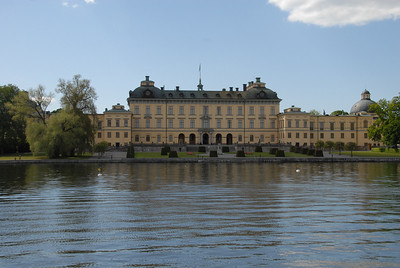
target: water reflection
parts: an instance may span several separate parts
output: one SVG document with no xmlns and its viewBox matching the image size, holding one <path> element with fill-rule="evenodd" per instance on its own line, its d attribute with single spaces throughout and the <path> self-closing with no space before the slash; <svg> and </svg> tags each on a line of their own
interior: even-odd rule
<svg viewBox="0 0 400 268">
<path fill-rule="evenodd" d="M 399 165 L 394 163 L 370 163 L 280 164 L 250 163 L 242 164 L 221 163 L 205 164 L 133 164 L 41 165 L 1 166 L 0 179 L 0 266 L 29 266 L 52 267 L 77 266 L 249 266 L 257 265 L 286 266 L 398 266 L 400 262 L 399 252 L 400 218 Z M 98 168 L 102 168 L 102 175 L 98 175 Z M 295 172 L 298 165 L 301 172 Z"/>
</svg>

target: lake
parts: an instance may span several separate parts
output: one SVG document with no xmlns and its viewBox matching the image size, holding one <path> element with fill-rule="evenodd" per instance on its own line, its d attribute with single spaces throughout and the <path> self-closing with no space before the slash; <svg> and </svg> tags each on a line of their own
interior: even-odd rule
<svg viewBox="0 0 400 268">
<path fill-rule="evenodd" d="M 400 163 L 259 163 L 133 164 L 114 164 L 0 165 L 0 267 L 133 267 L 137 266 L 162 267 L 243 267 L 264 265 L 274 267 L 349 267 L 400 267 Z"/>
</svg>

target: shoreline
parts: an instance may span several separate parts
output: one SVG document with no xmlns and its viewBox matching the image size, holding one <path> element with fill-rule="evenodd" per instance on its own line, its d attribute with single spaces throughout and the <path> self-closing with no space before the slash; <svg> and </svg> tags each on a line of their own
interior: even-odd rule
<svg viewBox="0 0 400 268">
<path fill-rule="evenodd" d="M 255 157 L 233 158 L 219 158 L 205 157 L 203 158 L 136 158 L 106 159 L 102 158 L 78 159 L 53 159 L 31 160 L 0 160 L 0 165 L 31 164 L 76 164 L 83 163 L 81 164 L 100 163 L 143 163 L 327 163 L 332 162 L 336 163 L 355 162 L 400 162 L 400 158 L 394 157 L 329 157 L 310 157 L 298 158 L 290 157 L 292 158 L 278 157 Z"/>
</svg>

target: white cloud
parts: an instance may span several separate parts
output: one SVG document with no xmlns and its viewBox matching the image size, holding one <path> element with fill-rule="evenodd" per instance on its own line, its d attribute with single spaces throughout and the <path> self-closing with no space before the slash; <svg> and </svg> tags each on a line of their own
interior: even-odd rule
<svg viewBox="0 0 400 268">
<path fill-rule="evenodd" d="M 95 0 L 84 0 L 86 3 L 91 4 L 95 3 Z"/>
<path fill-rule="evenodd" d="M 67 7 L 74 8 L 78 8 L 79 6 L 79 4 L 75 3 L 79 1 L 78 0 L 73 0 L 69 1 L 66 1 L 62 2 L 62 6 Z M 94 4 L 96 3 L 95 0 L 84 0 L 85 3 L 90 4 Z"/>
<path fill-rule="evenodd" d="M 294 22 L 301 22 L 309 24 L 313 24 L 326 27 L 333 26 L 358 25 L 363 25 L 373 21 L 391 19 L 395 20 L 400 18 L 400 0 L 268 0 L 269 3 L 277 6 L 282 10 L 289 12 L 288 20 Z"/>
</svg>

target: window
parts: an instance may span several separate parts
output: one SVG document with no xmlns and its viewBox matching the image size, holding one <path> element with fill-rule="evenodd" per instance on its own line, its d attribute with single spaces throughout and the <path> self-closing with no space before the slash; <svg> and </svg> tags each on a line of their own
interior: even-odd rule
<svg viewBox="0 0 400 268">
<path fill-rule="evenodd" d="M 275 140 L 275 136 L 273 135 L 271 135 L 271 142 L 274 142 Z"/>
<path fill-rule="evenodd" d="M 367 133 L 364 133 L 364 138 L 367 139 L 368 137 Z"/>
<path fill-rule="evenodd" d="M 157 135 L 157 141 L 158 143 L 161 142 L 161 135 Z"/>
<path fill-rule="evenodd" d="M 146 115 L 150 115 L 150 106 L 146 106 Z"/>
<path fill-rule="evenodd" d="M 209 124 L 209 120 L 208 119 L 204 119 L 203 122 L 203 128 L 209 128 L 210 127 Z"/>
<path fill-rule="evenodd" d="M 288 136 L 288 138 L 291 138 L 291 133 L 289 131 Z"/>
<path fill-rule="evenodd" d="M 135 119 L 134 122 L 134 126 L 135 128 L 139 128 L 139 119 Z"/>
<path fill-rule="evenodd" d="M 99 130 L 102 129 L 102 121 L 99 121 L 98 124 L 98 128 Z"/>
<path fill-rule="evenodd" d="M 146 135 L 146 142 L 150 142 L 150 135 Z"/>
<path fill-rule="evenodd" d="M 183 129 L 184 127 L 184 121 L 185 120 L 181 119 L 179 121 L 179 128 Z"/>
<path fill-rule="evenodd" d="M 196 120 L 192 119 L 190 121 L 190 128 L 195 128 L 195 121 Z"/>
<path fill-rule="evenodd" d="M 168 126 L 169 128 L 173 128 L 173 119 L 169 119 L 168 122 Z"/>
<path fill-rule="evenodd" d="M 232 115 L 232 108 L 233 107 L 229 106 L 227 108 L 227 113 L 228 115 Z"/>
<path fill-rule="evenodd" d="M 116 138 L 119 138 L 120 137 L 120 133 L 118 132 L 116 132 Z"/>
<path fill-rule="evenodd" d="M 180 115 L 184 115 L 184 106 L 180 106 L 179 109 L 179 113 Z"/>
<path fill-rule="evenodd" d="M 261 106 L 260 109 L 260 115 L 263 116 L 264 114 L 264 106 Z"/>
<path fill-rule="evenodd" d="M 293 121 L 289 120 L 287 122 L 287 127 L 290 128 L 292 127 L 292 122 Z"/>
<path fill-rule="evenodd" d="M 353 130 L 354 130 L 355 126 L 355 124 L 356 123 L 352 122 L 350 124 L 350 129 Z"/>
<path fill-rule="evenodd" d="M 227 128 L 232 128 L 232 120 L 228 120 L 227 123 Z"/>
<path fill-rule="evenodd" d="M 366 120 L 363 121 L 363 126 L 364 128 L 368 128 L 368 121 Z"/>
<path fill-rule="evenodd" d="M 171 115 L 173 114 L 173 106 L 168 106 L 168 114 Z"/>
<path fill-rule="evenodd" d="M 270 125 L 271 123 L 271 128 L 275 128 L 275 120 L 271 120 L 271 122 Z"/>
<path fill-rule="evenodd" d="M 138 115 L 139 113 L 139 106 L 135 106 L 134 109 L 134 114 Z"/>
<path fill-rule="evenodd" d="M 208 115 L 209 113 L 209 107 L 207 106 L 203 106 L 203 115 Z"/>
<path fill-rule="evenodd" d="M 97 135 L 98 138 L 101 138 L 101 132 L 98 132 Z"/>
<path fill-rule="evenodd" d="M 171 135 L 169 135 L 169 142 L 172 143 L 173 141 L 173 136 Z"/>
<path fill-rule="evenodd" d="M 334 130 L 334 122 L 330 122 L 330 130 Z"/>
<path fill-rule="evenodd" d="M 253 142 L 254 140 L 254 135 L 250 135 L 250 142 Z"/>
<path fill-rule="evenodd" d="M 351 133 L 351 138 L 354 139 L 355 138 L 355 134 L 353 133 Z"/>
<path fill-rule="evenodd" d="M 128 138 L 128 132 L 124 132 L 124 138 Z"/>
<path fill-rule="evenodd" d="M 307 133 L 304 133 L 304 137 L 306 140 L 307 136 Z"/>
<path fill-rule="evenodd" d="M 160 115 L 161 115 L 161 106 L 157 106 L 156 111 L 157 114 Z"/>
<path fill-rule="evenodd" d="M 334 139 L 334 133 L 331 133 L 330 137 L 331 135 L 331 139 Z"/>
<path fill-rule="evenodd" d="M 310 122 L 310 130 L 314 130 L 314 122 Z"/>
<path fill-rule="evenodd" d="M 238 121 L 238 128 L 243 128 L 243 122 L 240 118 Z"/>
<path fill-rule="evenodd" d="M 254 115 L 254 106 L 250 106 L 249 109 L 249 115 Z"/>
<path fill-rule="evenodd" d="M 161 128 L 161 119 L 157 119 L 156 123 L 157 127 L 157 128 Z"/>
<path fill-rule="evenodd" d="M 135 142 L 139 142 L 139 135 L 135 135 Z"/>
<path fill-rule="evenodd" d="M 314 138 L 314 134 L 312 133 L 310 133 L 310 139 L 313 139 Z"/>
<path fill-rule="evenodd" d="M 344 139 L 344 133 L 341 133 L 341 139 Z"/>
<path fill-rule="evenodd" d="M 107 138 L 111 138 L 111 132 L 107 132 Z"/>
<path fill-rule="evenodd" d="M 128 121 L 129 123 L 128 119 L 124 119 L 124 127 L 128 127 L 128 123 L 129 125 Z"/>
<path fill-rule="evenodd" d="M 190 115 L 195 115 L 195 107 L 194 106 L 190 106 Z"/>
<path fill-rule="evenodd" d="M 340 125 L 340 130 L 344 130 L 345 126 L 344 122 L 341 122 Z"/>
<path fill-rule="evenodd" d="M 221 115 L 221 107 L 219 106 L 217 106 L 217 115 Z"/>
<path fill-rule="evenodd" d="M 299 128 L 300 126 L 300 120 L 295 120 L 296 128 Z"/>
<path fill-rule="evenodd" d="M 116 119 L 116 127 L 120 127 L 120 120 L 118 119 Z"/>
<path fill-rule="evenodd" d="M 107 127 L 111 127 L 111 119 L 108 119 L 107 122 Z"/>
<path fill-rule="evenodd" d="M 309 121 L 305 120 L 303 122 L 303 127 L 306 128 L 308 127 L 308 122 Z"/>
<path fill-rule="evenodd" d="M 323 139 L 324 139 L 324 133 L 320 133 L 320 138 Z"/>
<path fill-rule="evenodd" d="M 221 128 L 221 121 L 219 118 L 217 121 L 217 128 Z"/>
<path fill-rule="evenodd" d="M 275 115 L 275 107 L 271 107 L 270 109 L 270 113 L 271 115 Z"/>
<path fill-rule="evenodd" d="M 324 130 L 324 122 L 320 122 L 319 124 L 320 126 L 320 130 Z"/>
<path fill-rule="evenodd" d="M 264 135 L 260 135 L 260 142 L 264 142 Z"/>
<path fill-rule="evenodd" d="M 265 125 L 264 120 L 260 120 L 260 128 L 263 129 L 265 128 Z"/>
<path fill-rule="evenodd" d="M 252 119 L 250 119 L 250 129 L 253 129 L 254 127 L 254 120 Z"/>
<path fill-rule="evenodd" d="M 296 138 L 298 139 L 300 135 L 300 133 L 296 133 Z"/>
<path fill-rule="evenodd" d="M 146 119 L 146 128 L 150 128 L 150 119 Z"/>
<path fill-rule="evenodd" d="M 238 141 L 241 142 L 242 140 L 242 135 L 238 135 Z"/>
<path fill-rule="evenodd" d="M 244 107 L 240 106 L 238 108 L 238 115 L 240 115 L 241 116 L 243 112 L 242 110 L 244 110 L 242 108 Z"/>
</svg>

